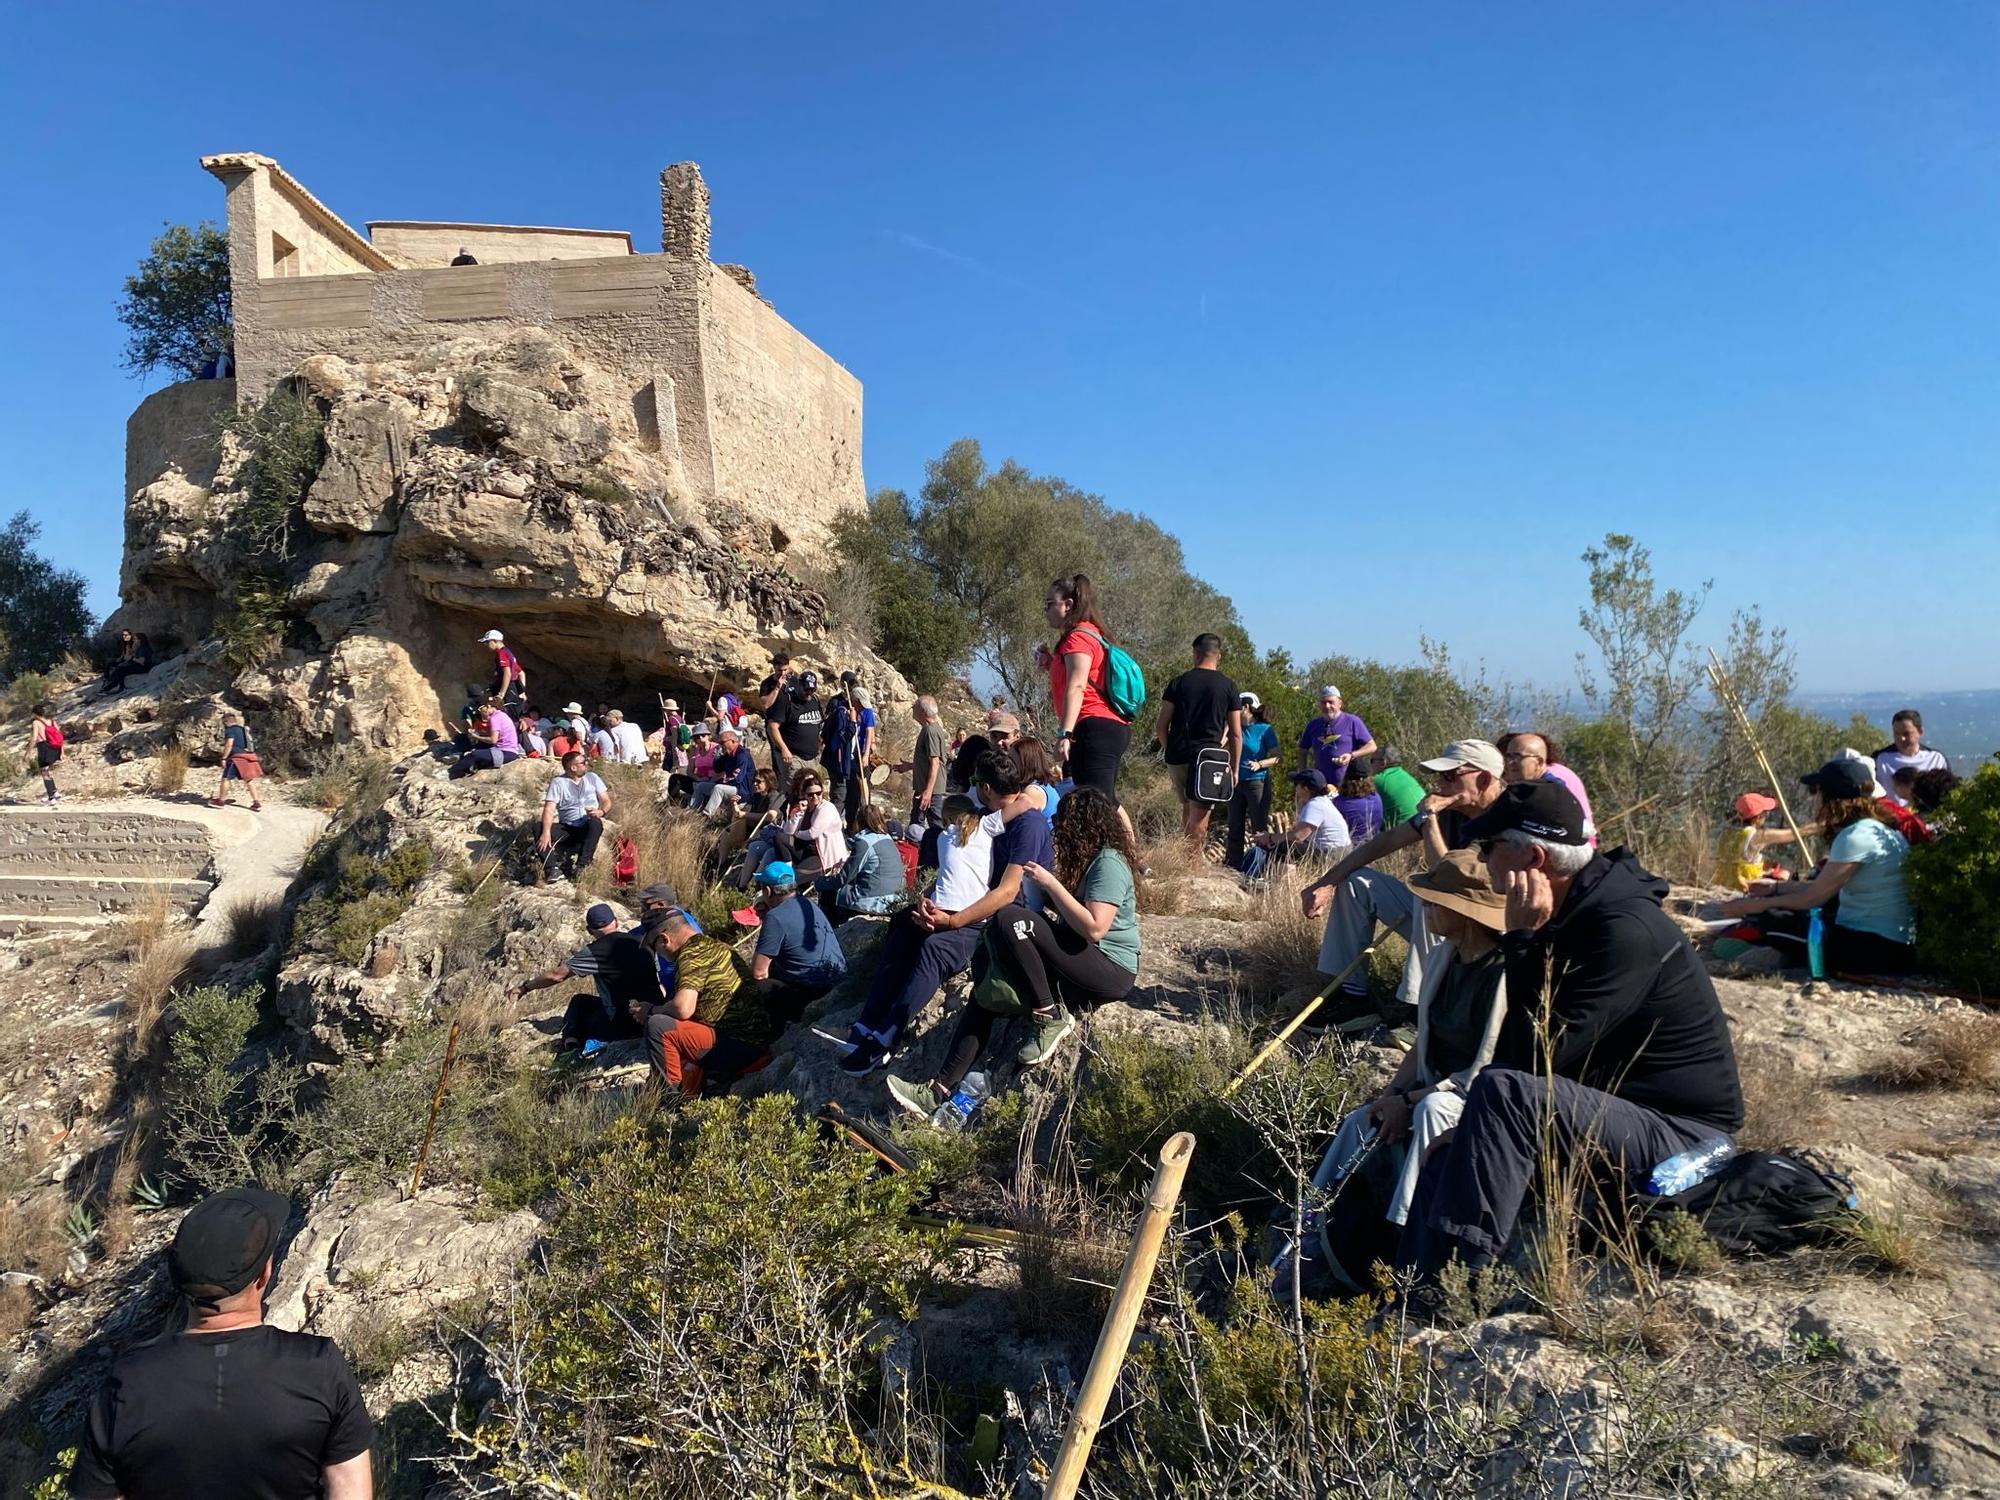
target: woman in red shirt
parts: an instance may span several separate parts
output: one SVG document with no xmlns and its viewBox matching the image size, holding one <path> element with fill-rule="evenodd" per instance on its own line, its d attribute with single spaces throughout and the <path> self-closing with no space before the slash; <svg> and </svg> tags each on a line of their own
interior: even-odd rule
<svg viewBox="0 0 2000 1500">
<path fill-rule="evenodd" d="M 1130 742 L 1131 725 L 1111 708 L 1101 693 L 1106 657 L 1105 636 L 1097 619 L 1094 587 L 1087 576 L 1080 574 L 1052 582 L 1045 599 L 1045 616 L 1058 637 L 1053 653 L 1041 647 L 1037 655 L 1050 680 L 1051 701 L 1059 716 L 1060 731 L 1055 748 L 1077 786 L 1093 786 L 1115 802 L 1117 771 Z"/>
</svg>

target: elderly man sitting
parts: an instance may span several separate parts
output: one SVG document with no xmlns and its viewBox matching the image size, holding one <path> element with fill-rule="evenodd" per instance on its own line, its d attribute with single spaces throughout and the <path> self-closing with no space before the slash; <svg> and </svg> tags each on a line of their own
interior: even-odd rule
<svg viewBox="0 0 2000 1500">
<path fill-rule="evenodd" d="M 1510 1006 L 1490 1064 L 1473 1083 L 1452 1143 L 1424 1167 L 1397 1261 L 1427 1283 L 1453 1258 L 1473 1269 L 1504 1254 L 1548 1141 L 1563 1169 L 1580 1162 L 1591 1178 L 1631 1178 L 1714 1135 L 1733 1135 L 1743 1122 L 1743 1101 L 1727 1023 L 1705 970 L 1687 940 L 1660 905 L 1667 883 L 1643 870 L 1625 849 L 1598 855 L 1587 845 L 1582 808 L 1565 787 L 1536 780 L 1509 786 L 1490 809 L 1467 824 L 1465 834 L 1482 852 L 1493 888 L 1506 896 L 1504 951 Z"/>
</svg>

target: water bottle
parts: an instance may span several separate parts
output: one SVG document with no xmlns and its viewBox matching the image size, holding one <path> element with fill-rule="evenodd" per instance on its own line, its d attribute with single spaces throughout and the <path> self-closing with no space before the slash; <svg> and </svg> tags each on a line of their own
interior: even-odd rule
<svg viewBox="0 0 2000 1500">
<path fill-rule="evenodd" d="M 976 1071 L 967 1074 L 955 1092 L 937 1108 L 931 1117 L 931 1124 L 954 1133 L 962 1132 L 968 1125 L 972 1116 L 989 1095 L 989 1084 L 985 1073 Z"/>
<path fill-rule="evenodd" d="M 1822 908 L 1816 907 L 1810 910 L 1807 939 L 1807 953 L 1810 978 L 1821 979 L 1826 978 L 1826 968 L 1823 949 L 1824 925 Z"/>
<path fill-rule="evenodd" d="M 1679 1195 L 1707 1178 L 1733 1157 L 1736 1148 L 1727 1136 L 1717 1135 L 1659 1163 L 1653 1170 L 1645 1189 L 1648 1194 L 1661 1197 Z"/>
</svg>

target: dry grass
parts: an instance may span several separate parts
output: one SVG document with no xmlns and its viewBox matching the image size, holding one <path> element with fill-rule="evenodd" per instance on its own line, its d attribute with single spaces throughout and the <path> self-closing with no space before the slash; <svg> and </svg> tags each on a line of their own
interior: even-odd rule
<svg viewBox="0 0 2000 1500">
<path fill-rule="evenodd" d="M 1878 1086 L 1901 1089 L 1991 1089 L 2000 1084 L 2000 1016 L 1963 1008 L 1940 1017 L 1916 1033 L 1905 1048 L 1876 1062 L 1864 1075 Z"/>
<path fill-rule="evenodd" d="M 1186 914 L 1192 908 L 1189 878 L 1206 870 L 1206 861 L 1177 834 L 1141 845 L 1141 855 L 1148 872 L 1138 881 L 1137 903 L 1140 914 L 1169 916 Z"/>
<path fill-rule="evenodd" d="M 1280 996 L 1304 983 L 1316 987 L 1321 979 L 1316 970 L 1326 919 L 1305 917 L 1299 892 L 1318 872 L 1317 867 L 1283 863 L 1272 868 L 1270 877 L 1253 888 L 1249 915 L 1243 926 L 1245 940 L 1240 968 L 1253 995 Z"/>
<path fill-rule="evenodd" d="M 1929 1228 L 1900 1213 L 1874 1216 L 1857 1212 L 1843 1217 L 1838 1227 L 1837 1250 L 1845 1255 L 1853 1270 L 1891 1277 L 1932 1277 L 1940 1271 L 1934 1235 Z"/>
<path fill-rule="evenodd" d="M 1738 1065 L 1745 1106 L 1745 1122 L 1735 1139 L 1739 1149 L 1771 1150 L 1821 1141 L 1831 1120 L 1831 1107 L 1824 1081 L 1802 1067 L 1786 1051 L 1768 1044 L 1750 1044 L 1738 1050 Z"/>
<path fill-rule="evenodd" d="M 662 882 L 670 883 L 685 905 L 703 888 L 702 859 L 709 834 L 698 814 L 663 803 L 657 772 L 645 767 L 605 766 L 598 768 L 612 796 L 613 812 L 597 855 L 580 883 L 583 894 L 594 898 L 609 895 L 613 888 L 616 838 L 620 835 L 632 838 L 637 852 L 637 887 Z"/>
<path fill-rule="evenodd" d="M 189 752 L 177 742 L 158 750 L 150 759 L 148 785 L 152 795 L 167 796 L 180 792 L 185 784 L 190 764 Z"/>
<path fill-rule="evenodd" d="M 180 915 L 163 891 L 157 891 L 123 915 L 110 934 L 114 942 L 135 954 L 157 941 L 179 922 Z"/>
<path fill-rule="evenodd" d="M 131 1044 L 135 1053 L 142 1053 L 176 985 L 185 977 L 196 954 L 196 941 L 190 932 L 178 928 L 166 930 L 134 947 L 124 978 L 124 1002 L 123 1013 L 130 1026 Z"/>
<path fill-rule="evenodd" d="M 227 912 L 222 948 L 231 962 L 255 957 L 279 943 L 284 935 L 285 915 L 285 893 L 277 889 L 253 894 L 240 895 Z"/>
<path fill-rule="evenodd" d="M 22 1201 L 0 1204 L 0 1271 L 22 1271 L 51 1280 L 59 1276 L 65 1267 L 70 1242 L 62 1227 L 71 1205 L 59 1190 L 49 1189 L 35 1193 Z"/>
<path fill-rule="evenodd" d="M 1126 1252 L 1107 1208 L 1070 1173 L 1052 1174 L 1021 1173 L 1008 1193 L 1010 1215 L 1020 1238 L 1014 1249 L 1017 1278 L 1016 1323 L 1029 1335 L 1072 1335 L 1095 1328 L 1104 1316 Z"/>
</svg>

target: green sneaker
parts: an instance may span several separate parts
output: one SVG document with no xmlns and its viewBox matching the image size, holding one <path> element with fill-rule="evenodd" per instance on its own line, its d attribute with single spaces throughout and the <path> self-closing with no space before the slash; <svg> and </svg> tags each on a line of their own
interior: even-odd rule
<svg viewBox="0 0 2000 1500">
<path fill-rule="evenodd" d="M 926 1083 L 914 1083 L 890 1074 L 885 1080 L 885 1086 L 893 1102 L 906 1112 L 918 1118 L 928 1120 L 940 1103 L 931 1087 Z"/>
<path fill-rule="evenodd" d="M 1034 1033 L 1017 1054 L 1017 1061 L 1024 1066 L 1036 1066 L 1046 1061 L 1055 1054 L 1060 1045 L 1077 1027 L 1076 1018 L 1059 1006 L 1049 1017 L 1033 1016 Z"/>
</svg>

